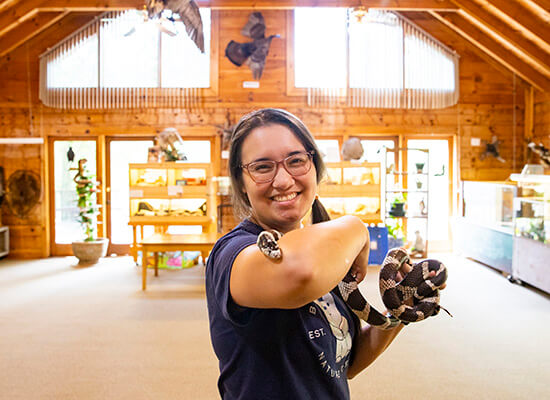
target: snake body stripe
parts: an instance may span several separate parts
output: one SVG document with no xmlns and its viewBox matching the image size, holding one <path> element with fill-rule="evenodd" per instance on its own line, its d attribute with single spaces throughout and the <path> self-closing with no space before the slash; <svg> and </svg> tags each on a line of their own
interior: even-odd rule
<svg viewBox="0 0 550 400">
<path fill-rule="evenodd" d="M 340 283 L 336 287 L 337 292 L 344 301 L 357 316 L 371 325 L 381 329 L 390 329 L 401 323 L 417 322 L 438 314 L 441 308 L 440 303 L 439 289 L 447 280 L 447 269 L 440 261 L 431 259 L 424 260 L 412 265 L 412 269 L 401 282 L 397 283 L 397 273 L 404 263 L 411 265 L 411 261 L 408 253 L 405 248 L 396 248 L 388 251 L 380 270 L 379 285 L 382 301 L 389 311 L 390 315 L 384 315 L 369 304 L 360 291 L 356 280 L 349 270 Z M 277 260 L 283 257 L 282 251 L 277 242 L 283 235 L 276 230 L 262 231 L 257 240 L 257 245 L 264 255 L 271 259 Z M 407 305 L 406 301 L 413 298 L 413 306 Z M 435 277 L 430 277 L 431 271 L 435 271 Z"/>
</svg>

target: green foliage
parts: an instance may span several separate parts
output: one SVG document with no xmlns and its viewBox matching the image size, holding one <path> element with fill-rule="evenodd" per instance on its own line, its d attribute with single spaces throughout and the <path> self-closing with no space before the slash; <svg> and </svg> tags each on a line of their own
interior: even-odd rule
<svg viewBox="0 0 550 400">
<path fill-rule="evenodd" d="M 545 241 L 545 236 L 544 221 L 542 220 L 538 221 L 534 220 L 536 221 L 530 221 L 530 226 L 528 232 L 529 237 L 533 239 L 544 243 Z"/>
<path fill-rule="evenodd" d="M 388 229 L 388 235 L 394 238 L 399 239 L 403 239 L 405 235 L 404 236 L 403 224 L 402 220 L 399 218 L 388 218 L 386 221 L 386 225 Z"/>
<path fill-rule="evenodd" d="M 77 172 L 74 179 L 77 196 L 77 206 L 79 209 L 79 213 L 77 220 L 81 225 L 85 237 L 84 241 L 94 241 L 96 238 L 96 234 L 94 224 L 96 215 L 99 213 L 99 209 L 96 203 L 94 194 L 97 193 L 97 189 L 98 183 L 93 175 L 91 175 L 84 164 L 81 175 Z M 78 171 L 78 168 L 73 168 L 70 170 L 77 169 Z"/>
</svg>

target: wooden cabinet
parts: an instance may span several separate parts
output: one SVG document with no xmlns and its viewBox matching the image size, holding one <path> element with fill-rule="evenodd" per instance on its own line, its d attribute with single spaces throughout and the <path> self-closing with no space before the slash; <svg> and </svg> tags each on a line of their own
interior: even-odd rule
<svg viewBox="0 0 550 400">
<path fill-rule="evenodd" d="M 323 204 L 329 213 L 332 219 L 344 215 L 355 215 L 361 218 L 365 223 L 378 223 L 382 222 L 381 213 L 381 204 L 380 163 L 358 162 L 333 162 L 331 163 L 326 163 L 327 171 L 327 178 L 321 184 L 319 188 L 319 195 Z"/>
<path fill-rule="evenodd" d="M 155 226 L 157 232 L 162 233 L 171 225 L 200 225 L 203 232 L 216 232 L 216 215 L 217 199 L 214 182 L 212 176 L 212 165 L 203 163 L 187 163 L 168 162 L 164 163 L 151 163 L 129 164 L 129 171 L 130 193 L 129 200 L 130 222 L 134 229 L 132 253 L 137 260 L 138 241 L 142 239 L 142 226 L 147 225 Z"/>
</svg>

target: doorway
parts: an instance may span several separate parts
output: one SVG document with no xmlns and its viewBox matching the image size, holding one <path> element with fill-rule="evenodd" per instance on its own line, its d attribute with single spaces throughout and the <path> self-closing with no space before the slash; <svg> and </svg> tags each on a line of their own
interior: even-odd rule
<svg viewBox="0 0 550 400">
<path fill-rule="evenodd" d="M 429 252 L 451 251 L 452 247 L 451 244 L 452 240 L 451 233 L 450 216 L 453 215 L 452 195 L 453 191 L 453 175 L 451 158 L 452 154 L 452 138 L 431 138 L 427 139 L 406 139 L 405 147 L 419 149 L 429 149 L 429 158 L 428 162 L 429 168 L 427 172 L 429 177 L 428 204 L 428 230 Z M 406 156 L 407 170 L 412 171 L 415 167 L 417 161 L 414 157 L 414 151 Z M 408 238 L 413 238 L 415 227 L 411 225 L 407 230 L 407 234 Z"/>
<path fill-rule="evenodd" d="M 49 164 L 51 181 L 50 189 L 50 205 L 51 239 L 50 248 L 52 256 L 72 255 L 71 242 L 84 239 L 84 232 L 77 219 L 79 211 L 76 205 L 77 197 L 74 179 L 79 159 L 86 159 L 86 169 L 94 176 L 98 176 L 98 148 L 96 140 L 84 139 L 78 139 L 49 138 L 49 147 L 51 147 Z M 93 228 L 97 233 L 98 225 L 102 223 L 102 216 L 100 215 L 93 222 Z M 97 196 L 93 195 L 93 200 L 97 203 Z"/>
</svg>

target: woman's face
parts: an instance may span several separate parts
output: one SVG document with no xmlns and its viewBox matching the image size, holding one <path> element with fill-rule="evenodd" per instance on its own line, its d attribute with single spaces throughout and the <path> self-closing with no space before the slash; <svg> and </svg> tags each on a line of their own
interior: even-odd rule
<svg viewBox="0 0 550 400">
<path fill-rule="evenodd" d="M 276 175 L 272 182 L 262 183 L 257 183 L 252 180 L 247 171 L 243 169 L 244 190 L 252 207 L 252 215 L 262 227 L 275 229 L 284 233 L 294 229 L 299 228 L 301 220 L 310 209 L 314 200 L 317 188 L 315 167 L 312 161 L 311 169 L 304 175 L 294 177 L 288 173 L 282 164 L 278 164 Z M 280 161 L 296 152 L 303 152 L 307 150 L 290 129 L 282 125 L 273 124 L 254 129 L 244 140 L 242 146 L 242 164 L 245 165 L 254 161 L 265 160 Z"/>
</svg>

